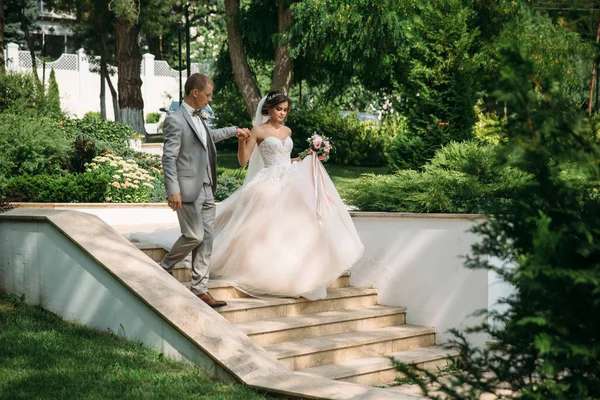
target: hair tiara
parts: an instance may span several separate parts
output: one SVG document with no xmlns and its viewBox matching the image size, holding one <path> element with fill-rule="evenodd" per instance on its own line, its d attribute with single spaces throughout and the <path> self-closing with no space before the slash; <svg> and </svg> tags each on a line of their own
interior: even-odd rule
<svg viewBox="0 0 600 400">
<path fill-rule="evenodd" d="M 279 96 L 284 95 L 282 92 L 277 92 L 272 94 L 267 97 L 266 101 L 270 101 Z"/>
</svg>

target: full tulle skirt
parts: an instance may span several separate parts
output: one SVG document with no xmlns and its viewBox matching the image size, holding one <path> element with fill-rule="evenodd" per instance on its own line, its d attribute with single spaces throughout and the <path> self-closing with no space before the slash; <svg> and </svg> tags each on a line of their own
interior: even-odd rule
<svg viewBox="0 0 600 400">
<path fill-rule="evenodd" d="M 254 178 L 235 192 L 217 207 L 214 245 L 211 262 L 211 278 L 232 280 L 240 290 L 253 296 L 301 296 L 311 299 L 325 297 L 325 287 L 346 271 L 362 256 L 363 246 L 347 210 L 321 163 L 312 157 L 307 157 L 302 162 L 265 168 Z"/>
<path fill-rule="evenodd" d="M 223 202 L 217 205 L 210 273 L 210 278 L 231 281 L 236 288 L 254 297 L 304 297 L 311 300 L 326 297 L 326 287 L 351 267 L 363 255 L 363 246 L 349 214 L 327 173 L 319 161 L 311 155 L 299 163 L 272 166 L 263 169 L 249 182 L 241 187 Z M 169 249 L 180 234 L 174 230 L 166 230 L 161 232 L 129 235 L 132 241 L 152 242 Z"/>
</svg>

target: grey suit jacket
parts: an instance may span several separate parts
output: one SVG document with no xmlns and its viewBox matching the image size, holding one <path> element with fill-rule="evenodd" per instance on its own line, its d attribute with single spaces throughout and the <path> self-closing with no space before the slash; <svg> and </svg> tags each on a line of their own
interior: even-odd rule
<svg viewBox="0 0 600 400">
<path fill-rule="evenodd" d="M 166 117 L 163 127 L 164 143 L 162 161 L 167 195 L 180 193 L 183 202 L 191 202 L 197 199 L 202 188 L 210 155 L 210 169 L 212 177 L 213 193 L 215 193 L 217 180 L 216 169 L 216 149 L 214 143 L 235 136 L 237 127 L 230 127 L 212 130 L 204 125 L 208 133 L 206 143 L 202 142 L 200 134 L 196 129 L 191 115 L 182 107 Z"/>
</svg>

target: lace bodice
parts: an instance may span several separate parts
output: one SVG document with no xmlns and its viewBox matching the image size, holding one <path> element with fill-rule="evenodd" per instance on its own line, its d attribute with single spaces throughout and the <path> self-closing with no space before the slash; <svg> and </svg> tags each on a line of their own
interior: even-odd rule
<svg viewBox="0 0 600 400">
<path fill-rule="evenodd" d="M 262 141 L 258 147 L 260 153 L 266 168 L 275 165 L 289 165 L 291 152 L 293 148 L 293 142 L 290 136 L 283 141 L 274 136 L 269 136 Z"/>
</svg>

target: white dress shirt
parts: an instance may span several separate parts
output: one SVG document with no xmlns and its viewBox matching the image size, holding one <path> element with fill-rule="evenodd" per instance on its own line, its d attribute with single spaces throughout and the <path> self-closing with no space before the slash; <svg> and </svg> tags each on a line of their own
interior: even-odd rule
<svg viewBox="0 0 600 400">
<path fill-rule="evenodd" d="M 190 115 L 192 117 L 192 121 L 194 122 L 196 129 L 200 136 L 200 138 L 204 145 L 206 146 L 207 142 L 207 138 L 206 137 L 207 133 L 204 125 L 200 119 L 200 116 L 194 116 L 195 109 L 188 104 L 184 101 L 183 100 L 182 104 L 185 109 Z"/>
</svg>

